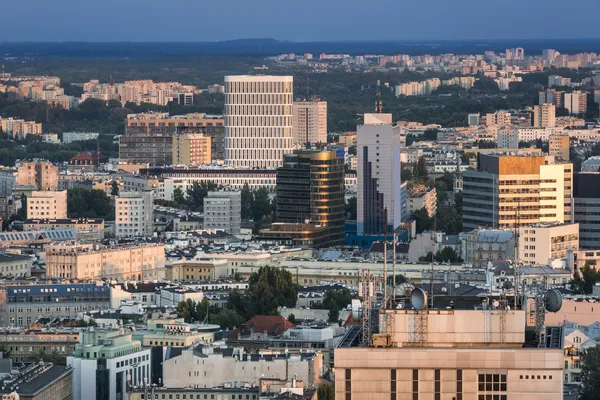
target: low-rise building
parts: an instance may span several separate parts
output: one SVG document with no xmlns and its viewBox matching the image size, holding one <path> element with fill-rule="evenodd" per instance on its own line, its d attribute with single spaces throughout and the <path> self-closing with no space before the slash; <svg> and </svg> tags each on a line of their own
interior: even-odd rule
<svg viewBox="0 0 600 400">
<path fill-rule="evenodd" d="M 408 211 L 409 215 L 411 215 L 416 211 L 425 208 L 429 216 L 431 217 L 436 214 L 437 210 L 437 193 L 435 188 L 429 188 L 422 185 L 418 185 L 420 186 L 409 189 L 408 204 L 407 203 Z"/>
<path fill-rule="evenodd" d="M 0 253 L 0 277 L 7 278 L 14 278 L 19 277 L 21 278 L 30 277 L 31 275 L 32 258 L 26 255 L 8 254 L 4 254 Z"/>
<path fill-rule="evenodd" d="M 131 334 L 126 334 L 121 330 L 89 330 L 80 333 L 80 342 L 76 347 L 73 356 L 67 357 L 67 365 L 73 368 L 73 400 L 120 400 L 124 399 L 129 385 L 141 386 L 145 382 L 151 382 L 151 349 L 143 348 L 141 342 L 133 340 Z"/>
<path fill-rule="evenodd" d="M 42 331 L 37 328 L 37 330 L 30 329 L 18 331 L 12 330 L 0 331 L 0 344 L 8 351 L 10 355 L 6 356 L 17 362 L 25 362 L 29 361 L 42 353 L 47 354 L 54 354 L 65 357 L 73 354 L 76 345 L 79 341 L 79 332 L 72 330 L 50 330 Z"/>
<path fill-rule="evenodd" d="M 45 218 L 43 219 L 28 219 L 24 221 L 23 228 L 24 231 L 44 230 L 50 230 L 72 228 L 82 234 L 88 233 L 95 239 L 102 239 L 104 236 L 104 219 L 82 218 L 75 218 L 55 219 Z"/>
<path fill-rule="evenodd" d="M 158 301 L 158 305 L 162 307 L 175 309 L 179 303 L 185 301 L 190 300 L 196 303 L 200 303 L 204 297 L 203 292 L 194 289 L 189 287 L 183 286 L 175 286 L 171 287 L 162 287 L 159 294 Z"/>
<path fill-rule="evenodd" d="M 159 304 L 160 289 L 168 284 L 164 283 L 151 283 L 131 281 L 133 282 L 126 281 L 122 283 L 110 285 L 110 305 L 112 309 L 118 309 L 121 305 L 123 301 L 139 303 L 145 306 L 153 306 Z"/>
<path fill-rule="evenodd" d="M 54 278 L 83 279 L 98 278 L 105 278 L 122 280 L 127 279 L 140 281 L 145 280 L 163 279 L 165 275 L 165 257 L 163 244 L 150 243 L 137 245 L 132 244 L 124 245 L 104 246 L 72 242 L 67 243 L 52 243 L 46 247 L 46 276 Z"/>
<path fill-rule="evenodd" d="M 465 262 L 472 265 L 477 268 L 485 268 L 490 261 L 514 260 L 515 248 L 514 231 L 507 229 L 475 229 L 464 236 L 463 243 L 463 253 Z"/>
<path fill-rule="evenodd" d="M 568 223 L 564 224 L 556 223 L 539 223 L 531 225 L 519 227 L 519 252 L 518 259 L 526 263 L 542 265 L 548 265 L 554 260 L 566 260 L 568 250 L 577 251 L 579 248 L 579 224 L 575 223 Z"/>
<path fill-rule="evenodd" d="M 1 388 L 0 393 L 3 399 L 20 400 L 58 400 L 71 399 L 73 386 L 72 385 L 72 369 L 67 366 L 54 365 L 53 363 L 38 362 L 31 364 L 26 364 L 17 369 L 12 369 L 9 374 L 0 381 Z M 14 393 L 19 394 L 14 397 Z"/>
<path fill-rule="evenodd" d="M 226 259 L 203 258 L 205 259 L 183 260 L 168 260 L 165 267 L 165 279 L 172 281 L 199 280 L 213 280 L 233 275 L 233 272 L 229 275 L 230 270 Z"/>
<path fill-rule="evenodd" d="M 67 190 L 62 191 L 33 191 L 27 199 L 27 219 L 67 219 Z"/>
<path fill-rule="evenodd" d="M 225 388 L 224 387 L 204 388 L 193 387 L 175 388 L 164 387 L 138 388 L 134 388 L 128 395 L 128 400 L 162 399 L 163 397 L 166 399 L 232 399 L 259 400 L 259 387 L 236 387 L 234 386 Z"/>
</svg>

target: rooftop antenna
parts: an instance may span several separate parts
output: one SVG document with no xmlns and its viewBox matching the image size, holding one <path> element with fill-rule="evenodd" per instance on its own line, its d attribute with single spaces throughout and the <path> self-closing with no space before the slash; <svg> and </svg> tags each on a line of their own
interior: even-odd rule
<svg viewBox="0 0 600 400">
<path fill-rule="evenodd" d="M 387 308 L 387 300 L 388 302 L 387 293 L 387 208 L 384 208 L 384 264 L 383 277 L 384 281 L 383 292 L 383 309 Z"/>
<path fill-rule="evenodd" d="M 396 232 L 394 229 L 393 238 L 393 287 L 392 298 L 394 302 L 395 303 L 396 293 L 396 243 L 397 239 L 396 236 Z M 395 308 L 396 304 L 393 304 L 391 306 Z"/>
<path fill-rule="evenodd" d="M 376 108 L 376 113 L 382 113 L 383 111 L 383 104 L 381 98 L 381 94 L 379 88 L 379 82 L 378 80 L 377 85 L 376 101 L 376 105 L 375 110 Z"/>
</svg>

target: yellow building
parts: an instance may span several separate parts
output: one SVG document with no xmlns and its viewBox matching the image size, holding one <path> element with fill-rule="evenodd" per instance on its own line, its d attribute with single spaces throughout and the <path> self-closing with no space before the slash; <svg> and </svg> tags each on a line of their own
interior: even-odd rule
<svg viewBox="0 0 600 400">
<path fill-rule="evenodd" d="M 294 145 L 304 146 L 308 143 L 327 143 L 327 101 L 312 100 L 314 101 L 298 101 L 293 103 L 293 129 Z"/>
<path fill-rule="evenodd" d="M 210 259 L 181 260 L 168 260 L 165 267 L 165 279 L 170 281 L 193 280 L 213 280 L 228 276 L 227 260 L 221 259 Z"/>
<path fill-rule="evenodd" d="M 564 161 L 568 161 L 570 158 L 570 139 L 568 135 L 551 134 L 549 137 L 549 154 L 555 157 Z"/>
<path fill-rule="evenodd" d="M 46 246 L 46 276 L 53 278 L 84 279 L 101 278 L 107 278 L 119 280 L 144 280 L 165 279 L 165 257 L 163 244 L 152 244 L 105 246 L 77 243 L 65 243 L 53 243 Z"/>
<path fill-rule="evenodd" d="M 172 165 L 193 164 L 201 165 L 210 163 L 212 161 L 211 144 L 211 138 L 202 134 L 184 134 L 180 135 L 174 135 L 172 139 L 172 150 L 173 154 Z"/>
</svg>

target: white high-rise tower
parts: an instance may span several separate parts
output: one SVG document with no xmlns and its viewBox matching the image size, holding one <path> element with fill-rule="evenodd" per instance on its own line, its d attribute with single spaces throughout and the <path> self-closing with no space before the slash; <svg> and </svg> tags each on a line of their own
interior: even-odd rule
<svg viewBox="0 0 600 400">
<path fill-rule="evenodd" d="M 225 114 L 224 118 L 225 132 L 225 160 L 227 164 L 238 167 L 265 168 L 274 168 L 282 165 L 283 155 L 293 152 L 293 76 L 225 76 Z"/>
</svg>

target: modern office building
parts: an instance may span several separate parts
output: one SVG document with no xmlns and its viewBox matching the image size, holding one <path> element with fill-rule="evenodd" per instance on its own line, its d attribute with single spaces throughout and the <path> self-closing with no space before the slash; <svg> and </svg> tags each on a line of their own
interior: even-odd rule
<svg viewBox="0 0 600 400">
<path fill-rule="evenodd" d="M 579 224 L 579 234 L 580 248 L 585 249 L 598 249 L 600 241 L 600 172 L 582 172 L 574 174 L 574 222 Z"/>
<path fill-rule="evenodd" d="M 8 285 L 1 288 L 0 305 L 0 323 L 4 326 L 12 326 L 25 327 L 41 318 L 64 318 L 75 319 L 80 312 L 95 310 L 109 310 L 110 302 L 109 287 L 102 284 L 78 283 L 70 284 L 46 284 Z"/>
<path fill-rule="evenodd" d="M 36 190 L 43 191 L 54 191 L 58 190 L 58 168 L 54 166 L 51 162 L 47 161 L 36 160 L 36 161 L 18 163 L 17 168 L 16 185 L 30 185 L 35 186 Z"/>
<path fill-rule="evenodd" d="M 166 113 L 147 113 L 143 114 L 132 114 L 128 115 L 125 135 L 119 139 L 119 158 L 121 162 L 136 163 L 148 163 L 152 165 L 173 165 L 173 136 L 184 134 L 202 134 L 211 138 L 211 156 L 215 159 L 223 159 L 224 132 L 223 119 L 218 116 L 211 116 L 201 113 L 189 114 L 181 116 L 170 116 Z"/>
<path fill-rule="evenodd" d="M 564 358 L 562 346 L 562 329 L 558 327 L 543 327 L 545 341 L 534 340 L 535 334 L 526 330 L 527 311 L 511 301 L 474 296 L 448 296 L 440 295 L 428 306 L 427 297 L 423 307 L 418 310 L 408 303 L 401 309 L 383 309 L 377 316 L 381 333 L 373 333 L 367 345 L 353 347 L 353 339 L 348 335 L 334 351 L 335 400 L 355 400 L 368 398 L 389 399 L 442 399 L 487 400 L 532 399 L 563 400 Z M 351 332 L 358 333 L 355 327 Z"/>
<path fill-rule="evenodd" d="M 137 281 L 159 279 L 164 278 L 164 270 L 165 262 L 164 245 L 155 243 L 104 246 L 96 244 L 67 242 L 63 243 L 53 243 L 46 246 L 46 276 L 52 278 L 82 279 L 105 278 L 120 280 L 128 279 Z"/>
<path fill-rule="evenodd" d="M 566 260 L 568 250 L 577 251 L 579 248 L 579 224 L 575 223 L 538 223 L 519 227 L 519 249 L 518 260 L 531 265 L 548 265 L 554 260 Z"/>
<path fill-rule="evenodd" d="M 27 219 L 67 219 L 67 190 L 62 191 L 33 191 L 27 199 Z"/>
<path fill-rule="evenodd" d="M 207 196 L 204 199 L 204 228 L 209 229 L 222 230 L 230 234 L 235 235 L 240 234 L 241 224 L 241 191 L 236 191 L 221 190 L 208 192 Z"/>
<path fill-rule="evenodd" d="M 321 151 L 297 150 L 292 154 L 284 155 L 283 166 L 277 169 L 277 211 L 276 216 L 277 222 L 295 224 L 304 224 L 308 222 L 327 228 L 329 238 L 325 241 L 330 245 L 339 245 L 343 243 L 344 235 L 344 214 L 345 210 L 344 187 L 344 157 L 336 151 Z M 291 228 L 279 226 L 277 230 L 281 233 L 281 227 L 285 231 Z M 313 231 L 313 235 L 320 237 L 319 233 Z M 304 228 L 310 228 L 306 224 Z"/>
<path fill-rule="evenodd" d="M 500 229 L 543 222 L 554 222 L 561 223 L 571 221 L 572 175 L 572 164 L 555 164 L 552 157 L 527 155 L 480 154 L 477 169 L 463 172 L 463 227 L 466 232 L 481 227 Z"/>
<path fill-rule="evenodd" d="M 357 130 L 358 182 L 357 199 L 357 234 L 383 234 L 387 224 L 387 231 L 392 232 L 400 226 L 401 220 L 401 196 L 400 189 L 401 185 L 400 176 L 400 128 L 392 126 L 392 114 L 375 113 L 377 114 L 364 114 L 364 124 L 359 126 Z"/>
<path fill-rule="evenodd" d="M 293 76 L 261 76 L 225 76 L 225 162 L 233 167 L 268 168 L 273 168 L 281 166 L 284 155 L 292 152 L 293 146 Z"/>
<path fill-rule="evenodd" d="M 585 114 L 587 111 L 587 92 L 581 91 L 572 91 L 574 92 L 564 94 L 564 107 L 568 110 L 570 114 Z"/>
<path fill-rule="evenodd" d="M 539 128 L 556 127 L 556 106 L 551 103 L 546 103 L 542 105 L 538 105 L 534 106 L 533 113 L 533 117 L 532 126 L 535 128 Z"/>
<path fill-rule="evenodd" d="M 549 155 L 554 156 L 558 160 L 569 161 L 570 157 L 570 139 L 568 135 L 560 134 L 550 134 L 548 140 L 548 147 Z"/>
<path fill-rule="evenodd" d="M 172 158 L 172 165 L 184 165 L 193 164 L 197 165 L 208 164 L 212 162 L 211 145 L 211 138 L 202 134 L 182 134 L 172 136 L 172 149 L 173 153 Z"/>
<path fill-rule="evenodd" d="M 114 198 L 115 204 L 115 235 L 117 238 L 122 237 L 151 237 L 153 233 L 153 190 L 132 192 L 123 192 Z"/>
<path fill-rule="evenodd" d="M 80 342 L 76 347 L 73 356 L 67 357 L 67 365 L 73 368 L 73 400 L 125 400 L 129 386 L 142 386 L 151 382 L 151 349 L 142 347 L 141 342 L 133 340 L 131 334 L 125 333 L 121 330 L 91 330 L 80 332 Z"/>
<path fill-rule="evenodd" d="M 293 131 L 294 145 L 303 147 L 308 143 L 314 144 L 317 143 L 327 143 L 327 102 L 319 100 L 311 100 L 307 101 L 297 101 L 293 103 Z"/>
</svg>

